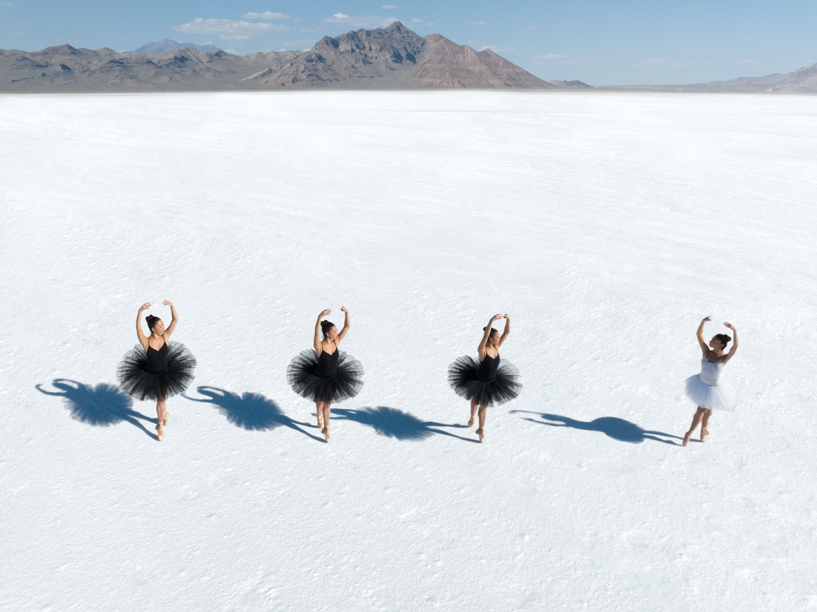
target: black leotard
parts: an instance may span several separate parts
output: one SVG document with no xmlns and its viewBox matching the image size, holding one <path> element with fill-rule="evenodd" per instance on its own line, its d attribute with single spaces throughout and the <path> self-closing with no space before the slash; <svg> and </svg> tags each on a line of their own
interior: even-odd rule
<svg viewBox="0 0 817 612">
<path fill-rule="evenodd" d="M 339 350 L 337 348 L 332 354 L 328 354 L 325 350 L 321 352 L 320 356 L 318 358 L 318 363 L 315 372 L 315 376 L 322 378 L 331 378 L 337 373 L 338 367 Z"/>
<path fill-rule="evenodd" d="M 158 350 L 154 349 L 150 345 L 146 353 L 147 360 L 145 366 L 145 372 L 159 374 L 168 369 L 168 344 L 163 339 L 163 346 Z"/>
<path fill-rule="evenodd" d="M 495 359 L 486 353 L 485 357 L 480 363 L 477 375 L 477 379 L 484 382 L 489 382 L 495 380 L 497 375 L 497 371 L 499 366 L 500 360 L 499 353 Z"/>
</svg>

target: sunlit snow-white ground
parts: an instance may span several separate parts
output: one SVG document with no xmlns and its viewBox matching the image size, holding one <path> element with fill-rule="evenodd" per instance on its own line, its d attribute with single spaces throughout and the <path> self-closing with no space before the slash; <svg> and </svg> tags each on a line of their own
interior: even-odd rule
<svg viewBox="0 0 817 612">
<path fill-rule="evenodd" d="M 795 610 L 817 606 L 817 439 L 815 433 L 817 118 L 813 97 L 619 94 L 309 92 L 282 95 L 240 94 L 0 96 L 0 607 L 4 610 L 476 610 Z M 116 363 L 135 342 L 134 321 L 140 303 L 174 300 L 181 317 L 176 335 L 200 360 L 188 397 L 173 398 L 164 442 L 154 439 L 154 405 L 126 399 L 116 391 Z M 291 392 L 284 373 L 291 356 L 310 346 L 314 318 L 328 306 L 336 323 L 345 304 L 354 322 L 344 348 L 366 366 L 362 395 L 335 408 L 330 446 L 321 441 L 311 405 Z M 514 329 L 501 355 L 520 369 L 525 388 L 516 402 L 490 409 L 485 445 L 465 426 L 469 407 L 446 386 L 446 367 L 458 354 L 475 353 L 483 324 L 496 312 L 510 313 Z M 700 368 L 694 328 L 710 314 L 709 337 L 733 322 L 742 346 L 723 374 L 741 393 L 738 410 L 713 416 L 708 442 L 678 445 L 695 409 L 682 397 L 682 381 Z"/>
</svg>

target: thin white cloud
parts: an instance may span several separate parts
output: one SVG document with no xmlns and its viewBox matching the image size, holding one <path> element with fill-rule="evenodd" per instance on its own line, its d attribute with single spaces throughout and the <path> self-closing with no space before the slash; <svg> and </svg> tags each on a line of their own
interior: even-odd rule
<svg viewBox="0 0 817 612">
<path fill-rule="evenodd" d="M 317 42 L 313 39 L 303 39 L 301 40 L 284 41 L 283 46 L 286 47 L 293 47 L 304 50 L 311 48 Z"/>
<path fill-rule="evenodd" d="M 550 53 L 543 56 L 538 56 L 539 58 L 547 60 L 562 59 L 566 59 L 568 56 L 562 54 L 554 53 Z"/>
<path fill-rule="evenodd" d="M 397 8 L 398 7 L 394 5 L 384 4 L 386 5 L 382 5 L 381 8 L 387 10 L 393 10 Z"/>
<path fill-rule="evenodd" d="M 243 17 L 245 19 L 276 20 L 285 19 L 289 18 L 289 15 L 278 12 L 266 11 L 262 13 L 250 12 L 246 13 Z"/>
<path fill-rule="evenodd" d="M 670 69 L 677 68 L 685 68 L 691 65 L 705 65 L 714 63 L 710 60 L 677 60 L 655 59 L 649 59 L 643 60 L 636 64 L 632 64 L 631 67 L 641 68 L 645 67 L 662 68 L 666 68 Z"/>
<path fill-rule="evenodd" d="M 471 22 L 468 24 L 473 25 L 482 26 L 486 25 L 486 22 L 482 21 L 478 21 L 474 22 Z"/>
<path fill-rule="evenodd" d="M 488 50 L 489 49 L 497 53 L 508 53 L 516 51 L 512 48 L 505 48 L 492 45 L 486 45 L 481 48 L 480 51 Z"/>
<path fill-rule="evenodd" d="M 230 36 L 261 34 L 269 32 L 276 32 L 287 31 L 291 28 L 285 25 L 270 23 L 264 23 L 240 21 L 225 19 L 208 19 L 196 18 L 191 22 L 178 26 L 173 26 L 173 29 L 180 32 L 192 34 L 218 34 Z"/>
<path fill-rule="evenodd" d="M 538 26 L 528 26 L 528 29 L 533 30 L 537 30 L 539 29 Z"/>
<path fill-rule="evenodd" d="M 411 19 L 411 23 L 416 25 L 417 26 L 427 27 L 435 25 L 434 22 L 426 22 L 425 20 L 417 18 Z"/>
<path fill-rule="evenodd" d="M 417 18 L 415 18 L 411 20 L 413 23 L 425 23 L 424 20 Z"/>
<path fill-rule="evenodd" d="M 400 20 L 394 17 L 384 18 L 375 15 L 359 16 L 352 16 L 341 13 L 337 13 L 323 21 L 329 23 L 351 26 L 357 28 L 384 28 L 394 22 Z"/>
<path fill-rule="evenodd" d="M 757 63 L 756 60 L 748 59 L 743 59 L 745 60 L 740 60 L 740 62 L 738 63 L 745 64 L 753 64 Z"/>
<path fill-rule="evenodd" d="M 11 7 L 15 6 L 15 3 L 9 2 L 0 2 L 0 7 Z"/>
</svg>

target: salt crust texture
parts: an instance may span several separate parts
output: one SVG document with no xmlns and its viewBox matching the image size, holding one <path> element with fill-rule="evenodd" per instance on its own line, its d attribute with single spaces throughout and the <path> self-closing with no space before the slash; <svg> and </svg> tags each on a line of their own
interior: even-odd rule
<svg viewBox="0 0 817 612">
<path fill-rule="evenodd" d="M 817 606 L 815 452 L 817 118 L 813 98 L 718 95 L 308 92 L 285 95 L 223 94 L 0 96 L 0 258 L 0 577 L 0 608 L 7 610 L 485 610 L 794 610 Z M 117 361 L 134 342 L 133 319 L 142 301 L 174 300 L 182 317 L 176 335 L 200 360 L 192 390 L 172 400 L 164 443 L 153 440 L 153 404 L 123 400 L 114 387 Z M 354 324 L 344 346 L 366 369 L 363 392 L 333 411 L 331 446 L 320 442 L 312 406 L 288 389 L 284 370 L 295 353 L 309 347 L 315 316 L 327 306 L 338 324 L 342 304 L 350 308 Z M 484 446 L 464 426 L 468 407 L 446 385 L 446 367 L 458 354 L 475 353 L 481 328 L 495 312 L 510 312 L 514 329 L 501 354 L 520 369 L 524 388 L 518 400 L 490 411 Z M 710 314 L 709 336 L 730 320 L 741 332 L 741 350 L 723 374 L 741 393 L 737 412 L 713 416 L 708 442 L 678 446 L 694 410 L 683 397 L 682 381 L 700 367 L 694 328 Z"/>
</svg>

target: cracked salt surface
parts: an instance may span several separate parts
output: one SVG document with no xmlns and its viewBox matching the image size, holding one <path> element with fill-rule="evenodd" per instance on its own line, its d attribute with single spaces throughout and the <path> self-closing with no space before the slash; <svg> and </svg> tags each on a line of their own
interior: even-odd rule
<svg viewBox="0 0 817 612">
<path fill-rule="evenodd" d="M 224 609 L 409 610 L 431 608 L 505 610 L 793 610 L 815 605 L 814 389 L 817 132 L 812 97 L 766 96 L 459 92 L 312 92 L 283 95 L 239 94 L 0 96 L 0 156 L 2 162 L 0 348 L 0 609 L 220 610 Z M 162 444 L 153 440 L 153 405 L 121 398 L 114 387 L 117 361 L 136 342 L 132 321 L 141 302 L 173 299 L 181 318 L 175 338 L 192 349 L 200 364 L 188 395 L 170 400 L 171 420 Z M 344 346 L 367 370 L 362 395 L 336 407 L 331 446 L 320 442 L 312 406 L 288 389 L 284 369 L 293 355 L 308 347 L 318 311 L 349 307 L 353 325 Z M 524 387 L 517 401 L 489 410 L 485 445 L 464 427 L 469 407 L 446 386 L 446 367 L 457 355 L 475 353 L 482 327 L 495 312 L 510 312 L 514 329 L 501 355 L 519 367 Z M 741 349 L 723 373 L 742 398 L 736 413 L 713 416 L 708 442 L 678 446 L 694 412 L 682 395 L 682 381 L 698 369 L 697 322 L 712 314 L 711 335 L 729 320 L 741 333 Z"/>
</svg>

